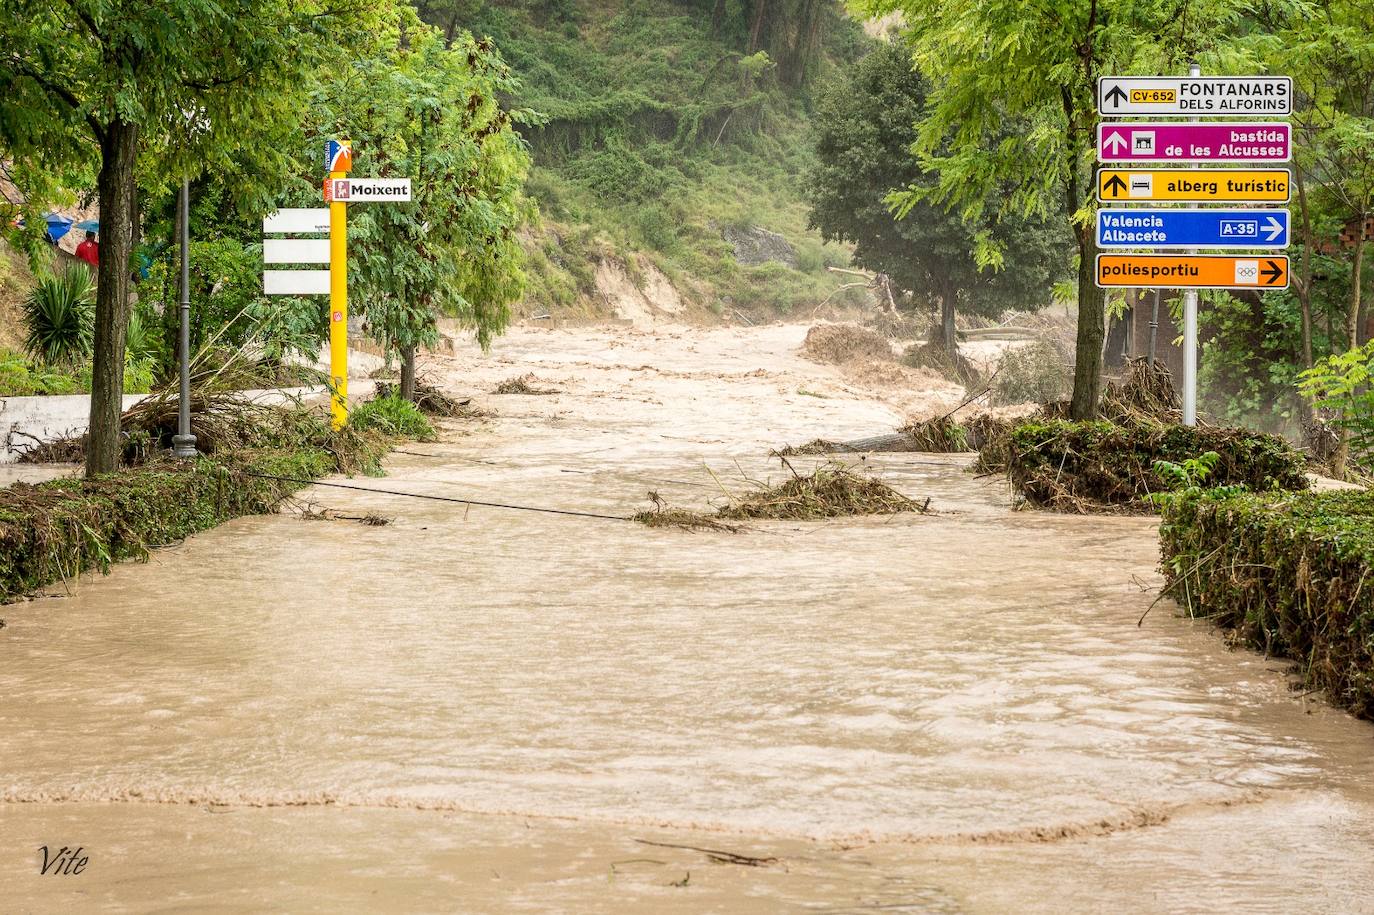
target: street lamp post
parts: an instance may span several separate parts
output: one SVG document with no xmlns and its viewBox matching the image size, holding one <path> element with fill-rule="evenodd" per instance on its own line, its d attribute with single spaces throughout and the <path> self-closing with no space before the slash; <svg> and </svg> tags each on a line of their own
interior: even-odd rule
<svg viewBox="0 0 1374 915">
<path fill-rule="evenodd" d="M 178 432 L 173 437 L 173 452 L 176 458 L 189 459 L 197 456 L 196 437 L 191 431 L 190 421 L 189 336 L 190 303 L 189 296 L 189 180 L 183 179 L 179 201 L 180 221 L 180 276 L 179 397 Z"/>
</svg>

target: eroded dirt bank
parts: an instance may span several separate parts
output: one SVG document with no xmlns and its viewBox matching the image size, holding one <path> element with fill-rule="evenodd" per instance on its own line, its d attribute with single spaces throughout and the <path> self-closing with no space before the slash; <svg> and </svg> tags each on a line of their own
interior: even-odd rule
<svg viewBox="0 0 1374 915">
<path fill-rule="evenodd" d="M 958 458 L 891 454 L 876 458 L 888 480 L 942 513 L 810 524 L 768 523 L 745 535 L 691 534 L 609 522 L 318 488 L 309 496 L 327 507 L 394 516 L 391 527 L 304 522 L 289 516 L 241 519 L 102 579 L 84 578 L 72 596 L 4 608 L 0 656 L 0 909 L 38 912 L 71 905 L 309 910 L 820 911 L 1374 911 L 1374 728 L 1288 691 L 1282 663 L 1226 651 L 1214 634 L 1159 606 L 1137 627 L 1157 582 L 1152 522 L 1012 513 L 1000 487 L 962 472 Z M 492 353 L 433 360 L 429 372 L 455 390 L 481 392 L 527 371 L 560 395 L 476 397 L 500 418 L 449 428 L 441 443 L 409 446 L 370 487 L 622 515 L 643 507 L 649 488 L 676 504 L 703 507 L 740 476 L 779 476 L 767 449 L 820 436 L 837 440 L 883 432 L 912 412 L 959 402 L 955 387 L 915 393 L 878 377 L 810 364 L 796 355 L 805 327 L 697 330 L 517 331 Z M 91 861 L 82 876 L 39 876 L 39 846 L 83 845 Z M 778 859 L 758 866 L 713 863 L 702 851 L 641 844 L 640 839 Z"/>
</svg>

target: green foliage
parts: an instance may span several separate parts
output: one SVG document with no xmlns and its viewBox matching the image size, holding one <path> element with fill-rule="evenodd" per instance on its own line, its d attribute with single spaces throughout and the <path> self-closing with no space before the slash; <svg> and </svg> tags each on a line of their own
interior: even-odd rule
<svg viewBox="0 0 1374 915">
<path fill-rule="evenodd" d="M 589 302 L 597 259 L 605 256 L 632 262 L 640 251 L 670 276 L 690 277 L 678 290 L 714 310 L 777 304 L 783 310 L 824 299 L 840 282 L 825 272 L 792 271 L 769 293 L 763 279 L 736 262 L 721 234 L 723 226 L 757 224 L 783 234 L 794 246 L 813 242 L 796 178 L 811 161 L 808 90 L 791 85 L 773 46 L 803 39 L 795 30 L 813 12 L 792 1 L 765 5 L 765 19 L 778 17 L 776 34 L 764 24 L 758 47 L 750 48 L 751 6 L 732 2 L 721 7 L 721 19 L 713 25 L 712 9 L 683 2 L 612 5 L 572 2 L 577 34 L 533 0 L 497 4 L 480 0 L 434 0 L 420 4 L 423 17 L 441 26 L 491 36 L 522 82 L 515 103 L 540 113 L 523 131 L 536 158 L 527 190 L 546 220 L 541 233 L 566 249 L 559 253 L 540 243 L 529 264 L 530 284 L 526 300 L 535 312 Z M 867 43 L 859 26 L 823 3 L 813 10 L 820 16 L 802 85 L 856 56 Z M 846 250 L 830 244 L 825 259 L 847 263 Z"/>
<path fill-rule="evenodd" d="M 42 276 L 23 302 L 22 311 L 26 329 L 25 348 L 30 354 L 50 364 L 71 366 L 90 354 L 93 334 L 95 285 L 90 270 L 83 264 L 72 264 L 65 269 Z"/>
<path fill-rule="evenodd" d="M 1217 451 L 1208 451 L 1194 458 L 1188 458 L 1178 463 L 1167 460 L 1155 460 L 1153 467 L 1155 474 L 1167 488 L 1163 491 L 1150 493 L 1150 500 L 1157 506 L 1168 506 L 1180 499 L 1195 498 L 1205 493 L 1214 498 L 1229 498 L 1246 490 L 1245 484 L 1235 484 L 1212 486 L 1205 485 L 1221 459 Z"/>
<path fill-rule="evenodd" d="M 1046 340 L 1036 340 L 1028 344 L 1007 350 L 998 361 L 995 377 L 991 379 L 992 400 L 996 404 L 1053 403 L 1063 401 L 1070 394 L 1071 365 L 1054 344 Z"/>
<path fill-rule="evenodd" d="M 893 190 L 932 189 L 937 179 L 910 155 L 927 99 L 926 79 L 912 69 L 910 50 L 901 42 L 880 45 L 820 94 L 815 110 L 817 163 L 805 179 L 811 206 L 810 222 L 826 238 L 854 243 L 854 263 L 891 276 L 900 288 L 915 293 L 919 301 L 955 300 L 959 310 L 994 316 L 1007 309 L 1035 310 L 1050 303 L 1053 283 L 1069 274 L 1069 238 L 1064 222 L 977 211 L 952 212 L 945 204 L 924 200 L 912 203 L 898 221 L 886 201 Z M 997 264 L 979 262 L 976 252 L 990 245 L 1000 252 Z"/>
<path fill-rule="evenodd" d="M 1374 375 L 1374 340 L 1362 346 L 1334 354 L 1320 361 L 1312 369 L 1302 373 L 1299 388 L 1303 395 L 1312 399 L 1317 407 L 1328 408 L 1336 413 L 1334 424 L 1349 431 L 1351 451 L 1358 457 L 1366 460 L 1374 455 L 1374 387 L 1370 384 Z"/>
<path fill-rule="evenodd" d="M 483 347 L 509 323 L 509 306 L 523 291 L 522 253 L 516 232 L 532 211 L 521 189 L 529 164 L 528 149 L 514 127 L 532 116 L 507 102 L 520 88 L 491 41 L 460 32 L 446 39 L 407 8 L 400 10 L 365 52 L 337 73 L 321 74 L 312 91 L 309 122 L 302 138 L 302 161 L 313 163 L 296 182 L 294 193 L 308 199 L 319 194 L 318 155 L 328 137 L 344 137 L 353 140 L 355 177 L 410 177 L 413 201 L 356 209 L 350 215 L 350 292 L 371 330 L 391 352 L 436 342 L 435 317 L 446 314 L 473 328 Z"/>
<path fill-rule="evenodd" d="M 78 393 L 82 390 L 83 381 L 72 369 L 32 363 L 20 354 L 0 352 L 0 397 L 55 395 Z"/>
<path fill-rule="evenodd" d="M 1201 464 L 1186 464 L 1198 455 L 1213 451 L 1218 457 L 1207 470 L 1216 485 L 1244 485 L 1256 491 L 1279 489 L 1300 491 L 1309 488 L 1304 456 L 1278 437 L 1235 429 L 1164 424 L 1149 420 L 1073 422 L 1055 419 L 1031 420 L 1010 430 L 1006 470 L 1013 485 L 1031 505 L 1069 512 L 1119 511 L 1144 512 L 1156 508 L 1151 494 L 1169 490 L 1178 478 L 1169 465 L 1188 466 L 1195 475 Z"/>
<path fill-rule="evenodd" d="M 1208 618 L 1254 648 L 1295 661 L 1308 687 L 1327 691 L 1332 701 L 1364 717 L 1374 717 L 1374 594 L 1365 578 L 1374 562 L 1374 494 L 1367 490 L 1307 493 L 1227 494 L 1207 490 L 1165 503 L 1161 528 L 1161 568 L 1166 578 L 1166 590 L 1193 616 Z"/>
<path fill-rule="evenodd" d="M 389 396 L 368 401 L 350 412 L 349 423 L 355 428 L 362 431 L 376 431 L 390 437 L 428 441 L 435 440 L 435 433 L 427 419 L 416 405 L 397 396 Z"/>
</svg>

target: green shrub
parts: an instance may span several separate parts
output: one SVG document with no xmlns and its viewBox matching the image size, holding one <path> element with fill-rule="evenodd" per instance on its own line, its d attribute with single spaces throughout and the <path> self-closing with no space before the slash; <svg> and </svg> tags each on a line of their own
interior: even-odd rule
<svg viewBox="0 0 1374 915">
<path fill-rule="evenodd" d="M 374 399 L 359 406 L 350 413 L 349 424 L 361 431 L 374 430 L 388 436 L 425 441 L 435 439 L 434 430 L 422 412 L 412 403 L 395 396 Z"/>
<path fill-rule="evenodd" d="M 88 378 L 84 383 L 81 376 L 63 367 L 35 365 L 20 354 L 0 352 L 0 397 L 54 395 L 80 393 L 89 386 Z"/>
<path fill-rule="evenodd" d="M 998 363 L 996 374 L 991 383 L 992 402 L 996 404 L 1051 403 L 1067 399 L 1071 392 L 1071 364 L 1050 341 L 1039 339 L 1027 345 L 1009 349 L 1003 354 Z"/>
<path fill-rule="evenodd" d="M 41 277 L 24 301 L 22 311 L 26 329 L 25 348 L 33 356 L 51 364 L 73 364 L 90 354 L 93 338 L 95 285 L 90 270 L 83 264 L 71 264 L 64 270 Z"/>
<path fill-rule="evenodd" d="M 1075 422 L 1053 419 L 1038 419 L 1013 427 L 1005 443 L 1005 469 L 1014 488 L 1033 506 L 1072 512 L 1149 512 L 1157 509 L 1151 495 L 1171 489 L 1173 474 L 1162 473 L 1156 462 L 1183 463 L 1209 451 L 1218 454 L 1207 481 L 1222 486 L 1241 484 L 1253 491 L 1287 490 L 1298 491 L 1309 489 L 1304 456 L 1278 437 L 1232 428 L 1190 427 L 1144 420 L 1120 422 Z"/>
<path fill-rule="evenodd" d="M 1368 580 L 1374 561 L 1374 491 L 1343 491 L 1312 493 L 1225 494 L 1204 490 L 1189 497 L 1168 502 L 1160 529 L 1162 567 L 1167 589 L 1189 613 L 1235 632 L 1245 643 L 1266 653 L 1294 659 L 1309 688 L 1326 690 L 1332 701 L 1366 718 L 1374 717 L 1374 585 Z"/>
</svg>

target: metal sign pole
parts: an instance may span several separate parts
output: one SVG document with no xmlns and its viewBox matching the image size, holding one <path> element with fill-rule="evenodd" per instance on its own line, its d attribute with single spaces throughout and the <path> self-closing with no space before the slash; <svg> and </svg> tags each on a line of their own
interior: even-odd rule
<svg viewBox="0 0 1374 915">
<path fill-rule="evenodd" d="M 1185 290 L 1184 301 L 1184 366 L 1182 418 L 1183 426 L 1196 426 L 1198 324 L 1198 294 L 1196 290 Z M 1189 67 L 1189 76 L 1195 79 L 1201 76 L 1201 67 L 1195 63 Z M 1189 249 L 1187 254 L 1196 254 L 1196 249 Z"/>
<path fill-rule="evenodd" d="M 330 252 L 330 371 L 332 391 L 331 404 L 332 424 L 335 429 L 341 428 L 348 420 L 347 390 L 348 371 L 347 360 L 347 202 L 331 191 L 329 196 Z M 344 179 L 351 170 L 351 142 L 345 141 L 330 141 L 326 148 L 331 189 L 337 179 Z"/>
<path fill-rule="evenodd" d="M 179 200 L 180 244 L 180 275 L 179 387 L 178 432 L 173 438 L 173 452 L 175 457 L 185 459 L 197 456 L 196 437 L 191 431 L 190 420 L 189 343 L 189 180 L 183 179 Z"/>
<path fill-rule="evenodd" d="M 1152 369 L 1155 364 L 1156 344 L 1159 316 L 1159 310 L 1161 290 L 1156 288 L 1154 292 L 1154 296 L 1149 325 L 1149 339 L 1148 364 Z"/>
</svg>

